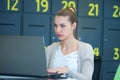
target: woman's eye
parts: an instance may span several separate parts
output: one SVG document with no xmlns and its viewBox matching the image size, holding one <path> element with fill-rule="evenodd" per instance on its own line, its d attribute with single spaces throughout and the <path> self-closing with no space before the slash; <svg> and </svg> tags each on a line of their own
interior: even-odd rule
<svg viewBox="0 0 120 80">
<path fill-rule="evenodd" d="M 55 25 L 54 23 L 54 27 L 57 27 L 56 23 Z"/>
<path fill-rule="evenodd" d="M 66 27 L 64 26 L 66 25 L 61 25 L 62 28 Z"/>
</svg>

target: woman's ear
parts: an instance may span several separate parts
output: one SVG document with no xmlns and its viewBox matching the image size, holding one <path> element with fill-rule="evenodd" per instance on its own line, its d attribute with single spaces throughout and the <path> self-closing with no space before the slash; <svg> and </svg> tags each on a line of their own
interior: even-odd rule
<svg viewBox="0 0 120 80">
<path fill-rule="evenodd" d="M 77 25 L 75 21 L 72 25 L 73 30 L 75 30 Z"/>
</svg>

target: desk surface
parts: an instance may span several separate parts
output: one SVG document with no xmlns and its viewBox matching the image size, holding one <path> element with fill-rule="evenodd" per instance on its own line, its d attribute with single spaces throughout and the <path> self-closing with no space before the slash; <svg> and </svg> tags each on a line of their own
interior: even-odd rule
<svg viewBox="0 0 120 80">
<path fill-rule="evenodd" d="M 6 76 L 0 75 L 0 80 L 49 80 L 47 79 L 41 79 L 39 78 L 40 79 L 36 78 L 28 77 L 24 77 L 12 76 Z"/>
</svg>

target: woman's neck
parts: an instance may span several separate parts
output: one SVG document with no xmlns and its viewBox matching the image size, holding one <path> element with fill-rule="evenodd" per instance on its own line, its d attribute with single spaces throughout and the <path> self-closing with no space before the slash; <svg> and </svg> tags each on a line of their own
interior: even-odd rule
<svg viewBox="0 0 120 80">
<path fill-rule="evenodd" d="M 65 54 L 69 54 L 70 53 L 78 50 L 78 40 L 74 38 L 70 38 L 72 39 L 68 39 L 61 42 L 61 49 L 64 55 Z"/>
</svg>

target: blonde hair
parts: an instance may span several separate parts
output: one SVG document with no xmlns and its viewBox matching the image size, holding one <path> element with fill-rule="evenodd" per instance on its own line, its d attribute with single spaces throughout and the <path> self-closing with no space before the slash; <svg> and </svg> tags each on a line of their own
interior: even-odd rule
<svg viewBox="0 0 120 80">
<path fill-rule="evenodd" d="M 69 8 L 72 12 L 76 13 L 76 9 L 72 7 L 69 7 Z"/>
<path fill-rule="evenodd" d="M 56 16 L 69 16 L 69 21 L 73 24 L 75 22 L 77 22 L 76 16 L 76 12 L 75 8 L 71 7 L 70 7 L 63 9 L 59 10 L 56 14 Z"/>
</svg>

